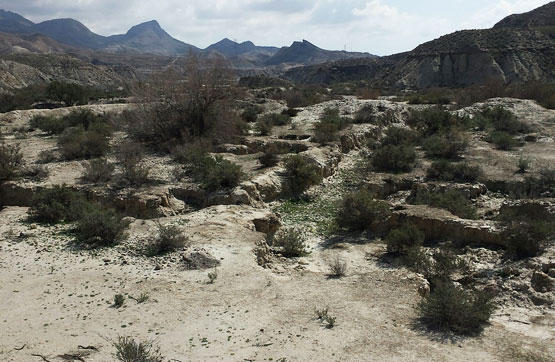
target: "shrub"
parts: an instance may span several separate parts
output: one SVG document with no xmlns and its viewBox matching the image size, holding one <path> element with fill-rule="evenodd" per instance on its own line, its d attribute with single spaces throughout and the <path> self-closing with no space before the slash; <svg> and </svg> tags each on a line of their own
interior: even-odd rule
<svg viewBox="0 0 555 362">
<path fill-rule="evenodd" d="M 526 196 L 531 197 L 554 197 L 555 193 L 555 168 L 541 168 L 538 176 L 529 176 L 525 178 L 525 192 Z"/>
<path fill-rule="evenodd" d="M 67 129 L 63 132 L 58 141 L 58 146 L 64 159 L 69 160 L 84 158 L 85 159 L 104 156 L 107 152 L 109 148 L 109 141 L 107 136 L 96 131 L 92 130 L 85 130 L 81 127 Z"/>
<path fill-rule="evenodd" d="M 510 111 L 501 106 L 495 106 L 491 107 L 485 108 L 481 110 L 481 115 L 488 120 L 496 131 L 510 133 L 508 134 L 526 133 L 530 133 L 532 130 L 530 126 L 523 122 L 518 120 L 516 116 Z"/>
<path fill-rule="evenodd" d="M 279 157 L 277 151 L 277 147 L 273 146 L 268 146 L 264 151 L 263 155 L 261 155 L 258 159 L 260 163 L 261 163 L 263 167 L 272 167 L 278 164 L 279 162 Z"/>
<path fill-rule="evenodd" d="M 305 256 L 309 254 L 305 240 L 302 234 L 298 229 L 294 228 L 287 228 L 276 233 L 273 245 L 280 248 L 279 252 L 284 256 L 288 258 L 293 257 L 298 257 Z"/>
<path fill-rule="evenodd" d="M 290 116 L 288 117 L 293 117 L 297 116 L 300 111 L 298 109 L 294 108 L 287 108 L 282 111 L 281 114 L 286 115 Z"/>
<path fill-rule="evenodd" d="M 520 173 L 526 173 L 531 163 L 529 159 L 526 159 L 522 157 L 520 157 L 517 163 L 517 172 Z"/>
<path fill-rule="evenodd" d="M 56 151 L 52 150 L 44 150 L 40 152 L 39 153 L 37 157 L 37 163 L 46 164 L 51 163 L 57 160 L 58 157 Z"/>
<path fill-rule="evenodd" d="M 387 245 L 387 252 L 395 254 L 408 254 L 409 250 L 413 248 L 418 247 L 424 242 L 424 233 L 416 226 L 412 224 L 405 224 L 395 229 L 391 230 L 384 240 Z"/>
<path fill-rule="evenodd" d="M 259 114 L 263 111 L 260 107 L 256 106 L 250 106 L 246 108 L 241 112 L 241 117 L 245 122 L 252 123 L 256 122 Z"/>
<path fill-rule="evenodd" d="M 482 170 L 480 166 L 473 166 L 465 162 L 461 163 L 452 163 L 446 160 L 433 161 L 427 172 L 427 178 L 430 179 L 455 182 L 476 182 L 482 175 Z"/>
<path fill-rule="evenodd" d="M 138 144 L 129 142 L 123 144 L 118 148 L 117 157 L 122 170 L 122 177 L 126 184 L 136 186 L 140 186 L 146 184 L 150 181 L 149 176 L 149 169 L 141 164 L 142 159 L 144 159 L 144 149 Z"/>
<path fill-rule="evenodd" d="M 55 101 L 59 101 L 64 102 L 66 106 L 70 106 L 82 104 L 86 104 L 90 96 L 90 92 L 87 88 L 77 84 L 71 83 L 66 83 L 54 81 L 49 83 L 46 90 L 46 93 L 49 98 Z"/>
<path fill-rule="evenodd" d="M 315 125 L 315 136 L 319 142 L 329 142 L 333 141 L 337 139 L 337 132 L 347 127 L 351 122 L 350 118 L 340 116 L 340 112 L 338 108 L 326 108 L 320 117 L 320 121 Z"/>
<path fill-rule="evenodd" d="M 506 255 L 511 258 L 517 260 L 538 256 L 543 251 L 544 235 L 541 235 L 541 230 L 535 225 L 523 222 L 518 222 L 516 221 L 509 224 L 509 225 L 504 232 L 504 237 L 507 243 Z"/>
<path fill-rule="evenodd" d="M 37 128 L 41 130 L 50 134 L 59 134 L 63 132 L 68 126 L 67 122 L 64 119 L 47 116 L 35 116 L 30 120 L 30 124 L 32 128 Z"/>
<path fill-rule="evenodd" d="M 107 137 L 111 132 L 111 126 L 107 123 L 106 119 L 93 113 L 91 110 L 76 110 L 61 118 L 57 118 L 48 116 L 37 116 L 31 119 L 30 123 L 31 127 L 36 128 L 51 134 L 60 134 L 68 128 L 81 126 L 84 130 L 95 129 L 98 133 L 105 134 Z"/>
<path fill-rule="evenodd" d="M 337 224 L 341 227 L 351 231 L 359 231 L 368 229 L 380 222 L 385 221 L 391 214 L 389 207 L 385 202 L 381 201 L 375 200 L 373 196 L 369 191 L 363 189 L 343 196 L 337 211 L 336 220 Z"/>
<path fill-rule="evenodd" d="M 161 356 L 158 348 L 153 346 L 152 342 L 136 342 L 132 337 L 119 337 L 117 341 L 112 343 L 116 350 L 115 357 L 119 362 L 163 362 L 164 358 Z"/>
<path fill-rule="evenodd" d="M 416 111 L 412 111 L 407 123 L 410 127 L 420 130 L 423 135 L 430 135 L 438 133 L 444 133 L 452 129 L 461 128 L 469 121 L 465 118 L 452 114 L 443 107 L 438 106 L 436 107 L 430 107 L 423 110 Z"/>
<path fill-rule="evenodd" d="M 285 159 L 285 167 L 289 180 L 291 192 L 295 195 L 299 195 L 303 193 L 311 187 L 320 183 L 323 178 L 319 168 L 314 164 L 300 155 L 293 155 Z"/>
<path fill-rule="evenodd" d="M 431 136 L 424 140 L 422 147 L 428 157 L 438 158 L 455 159 L 460 157 L 465 151 L 468 146 L 468 140 L 461 132 L 451 131 L 444 134 L 436 134 Z"/>
<path fill-rule="evenodd" d="M 488 321 L 495 308 L 492 300 L 492 296 L 483 292 L 469 291 L 465 291 L 457 287 L 451 282 L 442 282 L 435 287 L 432 293 L 421 302 L 418 307 L 420 315 L 420 319 L 425 325 L 434 330 L 447 331 L 459 334 L 472 334 L 480 331 Z"/>
<path fill-rule="evenodd" d="M 332 260 L 328 262 L 329 273 L 330 277 L 335 278 L 340 278 L 346 275 L 347 268 L 347 264 L 342 258 L 337 255 L 336 254 Z"/>
<path fill-rule="evenodd" d="M 469 219 L 477 219 L 477 213 L 476 209 L 470 200 L 467 199 L 461 191 L 455 190 L 449 190 L 445 192 L 424 192 L 418 195 L 412 202 L 415 204 L 422 204 L 447 209 L 453 214 L 462 218 Z"/>
<path fill-rule="evenodd" d="M 152 256 L 165 254 L 171 252 L 185 248 L 188 244 L 188 239 L 178 227 L 174 226 L 164 226 L 157 222 L 157 236 L 151 240 L 150 244 L 147 250 L 147 255 Z"/>
<path fill-rule="evenodd" d="M 214 191 L 219 189 L 232 188 L 238 185 L 244 177 L 244 174 L 240 166 L 228 160 L 219 155 L 213 157 L 207 154 L 202 155 L 198 155 L 199 159 L 195 163 L 190 166 L 190 171 L 194 180 L 202 185 L 207 191 Z"/>
<path fill-rule="evenodd" d="M 36 193 L 32 200 L 31 205 L 28 212 L 32 219 L 41 222 L 52 223 L 76 221 L 79 217 L 81 210 L 87 202 L 84 197 L 75 191 L 62 186 L 55 186 L 49 189 L 44 189 Z"/>
<path fill-rule="evenodd" d="M 111 180 L 115 167 L 112 163 L 108 163 L 106 159 L 101 158 L 92 160 L 84 164 L 84 172 L 82 178 L 84 181 L 94 183 L 106 182 Z"/>
<path fill-rule="evenodd" d="M 388 128 L 384 137 L 381 142 L 382 145 L 391 145 L 395 146 L 406 145 L 415 145 L 418 139 L 418 135 L 415 131 L 406 128 L 398 127 L 393 126 Z"/>
<path fill-rule="evenodd" d="M 114 305 L 113 303 L 114 308 L 118 308 L 122 307 L 125 301 L 125 296 L 121 294 L 116 294 L 114 297 Z"/>
<path fill-rule="evenodd" d="M 272 113 L 264 115 L 263 118 L 267 118 L 272 120 L 273 125 L 278 126 L 283 126 L 287 125 L 291 123 L 291 116 L 287 113 L 282 113 Z"/>
<path fill-rule="evenodd" d="M 353 122 L 357 124 L 366 123 L 375 123 L 377 120 L 377 114 L 376 110 L 372 104 L 366 104 L 361 108 L 357 111 L 354 117 Z"/>
<path fill-rule="evenodd" d="M 88 203 L 79 213 L 79 218 L 76 223 L 75 234 L 78 241 L 86 245 L 94 247 L 114 246 L 125 238 L 125 230 L 130 223 L 125 221 L 121 215 L 113 209 L 98 204 Z"/>
<path fill-rule="evenodd" d="M 24 176 L 31 179 L 36 181 L 40 181 L 48 178 L 49 174 L 49 170 L 43 165 L 33 165 L 33 166 L 26 168 L 24 172 Z"/>
<path fill-rule="evenodd" d="M 375 150 L 371 157 L 370 162 L 374 169 L 381 172 L 409 172 L 413 169 L 416 159 L 416 152 L 414 146 L 402 145 L 397 146 L 393 145 L 386 145 Z"/>
<path fill-rule="evenodd" d="M 216 268 L 212 271 L 207 273 L 208 281 L 209 284 L 214 284 L 218 276 L 218 270 Z"/>
<path fill-rule="evenodd" d="M 15 177 L 19 173 L 21 168 L 23 164 L 23 156 L 20 149 L 18 145 L 14 146 L 1 143 L 0 146 L 0 182 L 7 181 Z"/>
<path fill-rule="evenodd" d="M 271 133 L 272 129 L 274 126 L 273 119 L 269 117 L 260 117 L 257 121 L 255 127 L 256 130 L 260 135 L 265 136 L 269 135 Z"/>
<path fill-rule="evenodd" d="M 520 145 L 520 142 L 515 139 L 512 135 L 506 132 L 502 131 L 491 131 L 485 140 L 495 145 L 497 149 L 504 150 L 508 151 Z"/>
</svg>

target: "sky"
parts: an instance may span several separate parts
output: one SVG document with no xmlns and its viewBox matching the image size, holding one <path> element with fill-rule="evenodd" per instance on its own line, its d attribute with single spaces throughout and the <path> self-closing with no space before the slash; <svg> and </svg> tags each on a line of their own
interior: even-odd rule
<svg viewBox="0 0 555 362">
<path fill-rule="evenodd" d="M 179 40 L 203 48 L 226 37 L 239 42 L 250 40 L 257 45 L 286 46 L 297 40 L 305 39 L 322 48 L 334 50 L 363 51 L 378 55 L 387 55 L 410 50 L 422 43 L 457 30 L 489 28 L 507 15 L 529 11 L 549 2 L 545 0 L 312 0 L 81 0 L 0 0 L 0 8 L 18 13 L 35 22 L 58 18 L 73 18 L 81 22 L 94 32 L 105 36 L 124 33 L 132 26 L 146 21 L 157 20 L 168 33 Z"/>
</svg>

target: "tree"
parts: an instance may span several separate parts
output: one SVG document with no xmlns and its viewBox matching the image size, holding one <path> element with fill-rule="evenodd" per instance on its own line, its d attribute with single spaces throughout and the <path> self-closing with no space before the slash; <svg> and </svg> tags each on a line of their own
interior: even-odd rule
<svg viewBox="0 0 555 362">
<path fill-rule="evenodd" d="M 139 110 L 130 128 L 131 133 L 142 141 L 153 144 L 170 146 L 188 141 L 192 139 L 225 137 L 235 125 L 225 123 L 233 123 L 235 119 L 230 113 L 229 100 L 233 97 L 235 78 L 230 66 L 223 57 L 213 57 L 202 59 L 194 53 L 190 53 L 186 59 L 182 72 L 177 67 L 173 67 L 164 72 L 157 74 L 148 82 L 137 85 L 133 92 L 139 105 Z"/>
</svg>

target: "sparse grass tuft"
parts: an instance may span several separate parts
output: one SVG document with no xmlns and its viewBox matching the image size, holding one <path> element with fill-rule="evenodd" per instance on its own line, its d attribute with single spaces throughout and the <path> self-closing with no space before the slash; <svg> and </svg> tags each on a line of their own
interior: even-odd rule
<svg viewBox="0 0 555 362">
<path fill-rule="evenodd" d="M 335 255 L 328 263 L 329 273 L 330 277 L 335 278 L 340 278 L 345 276 L 346 275 L 347 267 L 347 262 L 338 255 Z"/>
<path fill-rule="evenodd" d="M 158 348 L 153 346 L 153 342 L 136 342 L 132 337 L 118 337 L 118 340 L 112 343 L 116 350 L 115 357 L 119 362 L 163 362 L 164 358 L 161 356 Z"/>
</svg>

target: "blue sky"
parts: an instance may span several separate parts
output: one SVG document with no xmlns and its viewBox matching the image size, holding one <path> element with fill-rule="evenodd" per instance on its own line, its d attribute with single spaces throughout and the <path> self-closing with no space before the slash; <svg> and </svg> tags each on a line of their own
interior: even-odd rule
<svg viewBox="0 0 555 362">
<path fill-rule="evenodd" d="M 155 19 L 174 37 L 200 47 L 205 47 L 226 37 L 239 41 L 251 40 L 258 45 L 285 46 L 296 40 L 306 39 L 323 48 L 370 52 L 379 55 L 384 55 L 411 50 L 419 44 L 457 30 L 490 27 L 509 14 L 526 12 L 549 2 L 544 0 L 326 0 L 161 0 L 154 1 L 118 0 L 0 0 L 0 8 L 16 12 L 36 22 L 54 18 L 70 17 L 80 21 L 93 31 L 103 35 L 109 35 L 126 32 L 132 25 Z"/>
</svg>

